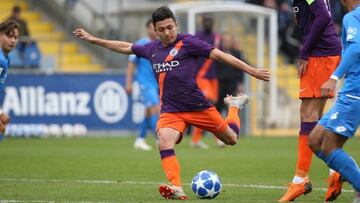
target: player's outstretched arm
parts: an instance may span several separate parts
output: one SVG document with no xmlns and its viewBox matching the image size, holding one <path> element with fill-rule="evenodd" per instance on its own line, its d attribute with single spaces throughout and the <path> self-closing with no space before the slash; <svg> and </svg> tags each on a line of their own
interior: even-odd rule
<svg viewBox="0 0 360 203">
<path fill-rule="evenodd" d="M 93 44 L 95 44 L 104 47 L 113 51 L 125 54 L 131 54 L 133 53 L 131 47 L 132 47 L 132 43 L 127 42 L 123 41 L 118 41 L 108 40 L 97 38 L 93 36 L 87 32 L 83 29 L 77 29 L 73 31 L 73 34 L 81 39 L 85 40 Z"/>
<path fill-rule="evenodd" d="M 209 58 L 231 65 L 231 66 L 239 69 L 244 71 L 249 74 L 261 80 L 268 81 L 270 80 L 270 73 L 268 69 L 263 69 L 255 68 L 251 66 L 231 55 L 223 52 L 218 49 L 214 48 L 210 53 L 210 54 Z"/>
</svg>

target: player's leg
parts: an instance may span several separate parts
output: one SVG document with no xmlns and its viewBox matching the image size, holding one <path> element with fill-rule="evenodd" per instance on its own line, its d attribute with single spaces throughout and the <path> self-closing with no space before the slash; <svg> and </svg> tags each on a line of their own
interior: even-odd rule
<svg viewBox="0 0 360 203">
<path fill-rule="evenodd" d="M 192 138 L 190 144 L 190 146 L 197 148 L 206 149 L 210 147 L 200 139 L 202 139 L 203 130 L 200 128 L 194 127 L 193 129 Z"/>
<path fill-rule="evenodd" d="M 300 77 L 300 87 L 299 96 L 301 100 L 300 115 L 300 122 L 301 120 L 298 142 L 298 154 L 295 175 L 287 191 L 279 201 L 284 202 L 295 200 L 298 196 L 311 192 L 312 187 L 308 175 L 312 160 L 312 156 L 313 154 L 308 145 L 309 134 L 316 125 L 323 113 L 324 107 L 327 99 L 321 98 L 321 87 L 324 82 L 327 81 L 330 76 L 335 69 L 339 61 L 339 56 L 333 57 L 310 57 L 305 74 Z"/>
<path fill-rule="evenodd" d="M 146 138 L 148 130 L 149 125 L 150 126 L 155 136 L 156 132 L 156 124 L 158 119 L 159 111 L 159 100 L 157 92 L 158 91 L 154 88 L 149 87 L 145 86 L 142 86 L 141 89 L 142 100 L 145 107 L 145 117 L 141 125 L 140 132 L 138 137 L 135 141 L 134 145 L 135 149 L 140 149 L 145 151 L 152 150 L 151 146 L 146 143 Z"/>
<path fill-rule="evenodd" d="M 180 165 L 176 156 L 174 148 L 174 145 L 180 141 L 185 130 L 186 126 L 185 122 L 179 117 L 174 113 L 164 113 L 160 115 L 158 123 L 157 133 L 158 139 L 158 148 L 159 148 L 162 165 L 164 172 L 171 185 L 162 184 L 159 188 L 159 191 L 162 196 L 167 199 L 179 199 L 183 200 L 187 199 L 187 197 L 182 189 L 182 185 L 180 175 Z"/>
<path fill-rule="evenodd" d="M 333 201 L 337 199 L 337 198 L 341 193 L 342 186 L 344 181 L 340 174 L 334 170 L 330 168 L 329 176 L 328 181 L 328 188 L 327 192 L 325 196 L 325 202 Z M 327 132 L 325 128 L 321 125 L 317 124 L 315 128 L 312 131 L 309 137 L 309 143 L 308 143 L 311 150 L 316 153 L 316 152 L 320 152 L 322 147 L 323 141 Z"/>
<path fill-rule="evenodd" d="M 300 121 L 301 121 L 299 134 L 298 141 L 298 147 L 297 160 L 295 174 L 292 181 L 289 185 L 288 189 L 281 199 L 278 201 L 283 202 L 292 201 L 301 195 L 309 193 L 312 189 L 312 185 L 309 179 L 308 175 L 311 165 L 313 153 L 308 146 L 309 135 L 313 129 L 316 125 L 321 115 L 320 114 L 321 109 L 323 109 L 324 101 L 326 99 L 302 99 L 301 103 L 300 112 Z"/>
<path fill-rule="evenodd" d="M 344 96 L 340 96 L 337 100 L 335 104 L 331 109 L 319 122 L 319 126 L 312 133 L 309 145 L 316 155 L 326 163 L 331 168 L 340 173 L 342 178 L 343 178 L 352 184 L 356 191 L 360 192 L 360 171 L 356 163 L 347 153 L 341 149 L 348 138 L 353 136 L 360 123 L 360 119 L 358 115 L 360 114 L 360 100 L 355 99 Z M 337 196 L 341 193 L 341 186 L 338 194 L 336 195 L 331 194 L 328 201 L 335 200 Z M 321 139 L 313 139 L 313 137 L 323 137 Z M 321 133 L 321 136 L 317 135 Z"/>
<path fill-rule="evenodd" d="M 147 104 L 149 107 L 149 120 L 150 126 L 154 134 L 155 136 L 156 134 L 156 132 L 157 122 L 159 118 L 160 108 L 159 106 L 160 104 L 159 96 L 157 88 L 149 88 L 147 92 L 148 96 L 147 100 Z"/>
<path fill-rule="evenodd" d="M 239 115 L 239 111 L 248 103 L 249 97 L 246 95 L 240 95 L 238 96 L 228 96 L 224 98 L 224 101 L 228 108 L 228 114 L 225 120 L 228 126 L 226 130 L 221 132 L 215 133 L 216 137 L 218 138 L 226 144 L 228 144 L 229 142 L 228 143 L 223 140 L 225 140 L 230 141 L 228 140 L 232 141 L 231 145 L 234 140 L 237 141 L 239 135 L 241 123 Z"/>
<path fill-rule="evenodd" d="M 353 158 L 342 149 L 347 139 L 347 137 L 342 136 L 326 130 L 327 132 L 324 139 L 322 143 L 321 150 L 316 153 L 318 157 L 324 161 L 329 167 L 340 173 L 342 178 L 343 178 L 352 185 L 354 189 L 358 192 L 360 192 L 360 170 L 357 164 Z"/>
<path fill-rule="evenodd" d="M 224 119 L 217 110 L 213 106 L 208 109 L 202 111 L 194 112 L 187 112 L 182 115 L 186 121 L 188 123 L 192 125 L 203 129 L 211 132 L 218 138 L 227 145 L 234 145 L 237 143 L 238 135 L 240 128 L 240 119 L 238 115 L 239 110 L 248 102 L 248 96 L 244 95 L 239 96 L 235 97 L 230 96 L 226 97 L 225 102 L 229 108 L 228 116 Z"/>
<path fill-rule="evenodd" d="M 151 146 L 146 143 L 146 139 L 149 123 L 149 111 L 147 107 L 145 110 L 145 116 L 143 122 L 141 123 L 140 130 L 139 134 L 134 143 L 134 148 L 142 150 L 147 151 L 151 150 Z"/>
<path fill-rule="evenodd" d="M 159 112 L 160 110 L 158 105 L 154 105 L 154 106 L 149 107 L 149 122 L 152 132 L 153 130 L 154 135 L 156 135 L 156 130 L 157 122 L 159 118 Z"/>
</svg>

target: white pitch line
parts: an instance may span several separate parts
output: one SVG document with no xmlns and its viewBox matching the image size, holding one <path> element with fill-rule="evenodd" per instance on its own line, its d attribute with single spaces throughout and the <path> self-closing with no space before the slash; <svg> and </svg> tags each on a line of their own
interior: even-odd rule
<svg viewBox="0 0 360 203">
<path fill-rule="evenodd" d="M 0 203 L 54 203 L 57 201 L 51 200 L 0 200 Z M 66 201 L 69 203 L 73 202 L 74 203 L 112 203 L 110 202 L 96 202 L 84 201 L 76 202 L 70 201 Z"/>
<path fill-rule="evenodd" d="M 52 183 L 63 183 L 67 182 L 76 183 L 97 184 L 122 184 L 141 185 L 157 185 L 162 184 L 161 182 L 141 181 L 125 181 L 103 180 L 91 180 L 63 179 L 28 179 L 6 178 L 0 178 L 0 183 L 1 181 L 8 182 L 31 182 Z M 223 184 L 224 187 L 236 187 L 245 188 L 266 189 L 276 189 L 283 190 L 287 189 L 287 187 L 279 186 L 266 185 L 246 184 Z M 327 188 L 313 188 L 313 190 L 320 191 L 327 191 Z M 355 191 L 351 190 L 342 189 L 342 192 L 353 192 Z M 186 185 L 191 185 L 189 184 L 183 184 Z M 1 200 L 0 203 L 2 203 Z"/>
</svg>

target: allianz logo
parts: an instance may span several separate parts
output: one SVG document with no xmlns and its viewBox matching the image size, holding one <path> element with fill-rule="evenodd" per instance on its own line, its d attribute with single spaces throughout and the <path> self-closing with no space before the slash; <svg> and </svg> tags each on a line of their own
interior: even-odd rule
<svg viewBox="0 0 360 203">
<path fill-rule="evenodd" d="M 5 95 L 2 107 L 4 112 L 12 113 L 16 116 L 62 116 L 71 115 L 86 116 L 91 114 L 91 110 L 89 107 L 89 102 L 91 97 L 88 92 L 45 92 L 45 88 L 42 86 L 23 86 L 18 88 L 10 86 L 5 88 Z"/>
<path fill-rule="evenodd" d="M 89 92 L 83 91 L 73 92 L 57 91 L 59 92 L 49 91 L 47 92 L 44 86 L 22 86 L 17 88 L 12 86 L 5 87 L 5 94 L 2 106 L 2 110 L 8 113 L 12 113 L 16 116 L 90 116 L 93 108 L 98 118 L 104 122 L 109 123 L 114 123 L 120 121 L 125 115 L 128 109 L 128 97 L 123 87 L 119 83 L 109 80 L 99 84 L 96 89 L 93 96 L 89 90 Z M 91 97 L 93 99 L 93 103 L 91 106 Z"/>
<path fill-rule="evenodd" d="M 170 71 L 172 71 L 172 69 L 177 67 L 181 64 L 180 63 L 179 61 L 168 61 L 170 62 L 157 63 L 153 64 L 153 69 L 154 69 L 156 73 Z"/>
</svg>

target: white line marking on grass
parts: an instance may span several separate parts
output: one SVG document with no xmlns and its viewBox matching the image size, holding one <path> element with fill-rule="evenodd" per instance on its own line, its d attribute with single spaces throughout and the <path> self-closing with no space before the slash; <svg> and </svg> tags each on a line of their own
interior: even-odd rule
<svg viewBox="0 0 360 203">
<path fill-rule="evenodd" d="M 0 200 L 0 203 L 24 203 L 22 202 L 27 203 L 55 203 L 56 201 L 50 200 L 52 201 L 48 200 Z M 75 202 L 78 203 L 112 203 L 110 202 L 95 202 L 85 201 L 81 201 L 79 202 Z M 65 201 L 68 202 L 74 202 L 72 201 Z M 59 202 L 60 202 L 62 201 L 57 201 Z"/>
<path fill-rule="evenodd" d="M 55 203 L 55 201 L 51 201 L 37 200 L 0 200 L 0 203 L 20 203 L 24 202 L 37 203 Z"/>
<path fill-rule="evenodd" d="M 141 181 L 124 181 L 118 180 L 120 181 L 108 180 L 87 180 L 65 179 L 27 179 L 7 178 L 0 178 L 0 181 L 9 182 L 32 182 L 53 183 L 67 183 L 65 182 L 76 183 L 97 184 L 120 184 L 141 185 L 157 185 L 162 184 L 161 182 Z M 274 189 L 283 190 L 287 189 L 287 187 L 281 186 L 263 185 L 249 184 L 223 184 L 224 187 L 238 187 L 245 188 L 266 189 Z M 313 190 L 320 191 L 327 191 L 327 188 L 313 188 Z M 351 190 L 342 189 L 342 192 L 353 192 L 355 191 Z M 191 185 L 189 184 L 183 184 L 186 185 Z M 1 199 L 0 202 L 1 203 Z"/>
</svg>

